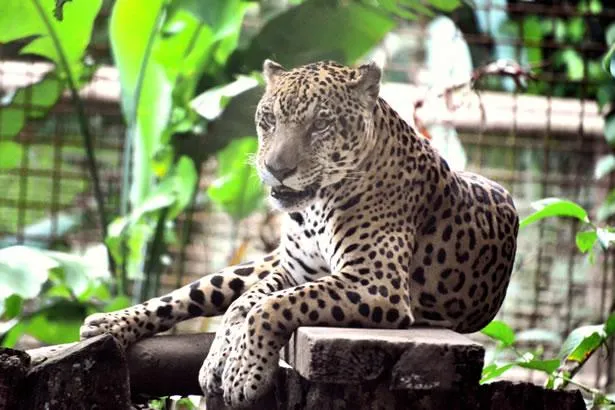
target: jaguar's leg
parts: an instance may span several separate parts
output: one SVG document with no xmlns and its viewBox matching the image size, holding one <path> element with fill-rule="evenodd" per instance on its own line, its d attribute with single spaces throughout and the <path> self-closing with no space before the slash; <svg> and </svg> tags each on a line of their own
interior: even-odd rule
<svg viewBox="0 0 615 410">
<path fill-rule="evenodd" d="M 277 268 L 280 262 L 277 250 L 259 260 L 231 267 L 225 268 L 161 297 L 157 297 L 140 304 L 115 312 L 94 314 L 87 317 L 80 330 L 81 339 L 92 337 L 104 333 L 110 333 L 126 346 L 140 339 L 168 329 L 180 321 L 199 316 L 214 316 L 225 312 L 231 303 L 256 283 L 266 277 Z"/>
<path fill-rule="evenodd" d="M 213 342 L 208 355 L 199 373 L 199 382 L 204 392 L 209 395 L 221 394 L 222 373 L 229 357 L 235 349 L 238 349 L 237 342 L 247 316 L 252 308 L 275 291 L 297 285 L 294 278 L 284 270 L 280 268 L 249 289 L 246 293 L 233 302 L 225 314 L 223 320 L 223 326 L 219 329 Z"/>
<path fill-rule="evenodd" d="M 232 406 L 246 405 L 256 400 L 270 388 L 278 363 L 280 350 L 288 341 L 292 333 L 300 326 L 374 327 L 383 328 L 407 328 L 413 321 L 406 286 L 395 289 L 364 286 L 350 280 L 354 275 L 334 274 L 306 284 L 276 292 L 264 298 L 253 307 L 235 335 L 234 346 L 224 368 L 222 379 L 222 387 L 225 403 Z"/>
</svg>

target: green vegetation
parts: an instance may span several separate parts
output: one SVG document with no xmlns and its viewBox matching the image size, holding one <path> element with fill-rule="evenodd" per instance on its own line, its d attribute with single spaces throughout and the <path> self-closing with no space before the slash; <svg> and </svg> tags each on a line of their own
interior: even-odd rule
<svg viewBox="0 0 615 410">
<path fill-rule="evenodd" d="M 605 406 L 615 409 L 615 395 L 610 395 L 580 383 L 574 377 L 594 353 L 604 346 L 615 334 L 615 313 L 611 313 L 607 320 L 603 323 L 578 327 L 570 332 L 561 345 L 559 353 L 553 357 L 545 357 L 541 343 L 558 341 L 548 330 L 536 329 L 532 332 L 527 331 L 523 338 L 523 342 L 534 342 L 539 346 L 533 351 L 522 351 L 516 345 L 518 337 L 512 328 L 502 321 L 494 320 L 480 332 L 497 341 L 492 363 L 487 363 L 483 371 L 481 383 L 487 382 L 503 374 L 515 366 L 544 373 L 547 378 L 545 388 L 560 389 L 572 384 L 584 390 L 591 397 L 590 406 Z M 560 217 L 575 218 L 584 225 L 576 235 L 576 242 L 579 252 L 590 254 L 590 260 L 594 260 L 594 253 L 596 246 L 606 252 L 615 241 L 615 228 L 608 226 L 599 226 L 590 220 L 587 211 L 574 202 L 557 198 L 547 198 L 531 204 L 536 211 L 520 221 L 520 229 L 550 217 Z"/>
</svg>

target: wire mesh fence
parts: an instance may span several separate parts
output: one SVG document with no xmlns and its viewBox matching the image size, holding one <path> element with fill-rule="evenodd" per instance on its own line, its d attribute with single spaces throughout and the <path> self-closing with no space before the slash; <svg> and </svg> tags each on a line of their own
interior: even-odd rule
<svg viewBox="0 0 615 410">
<path fill-rule="evenodd" d="M 415 100 L 422 98 L 437 100 L 438 91 L 464 77 L 459 67 L 470 61 L 469 72 L 494 60 L 506 57 L 534 67 L 537 79 L 527 84 L 527 91 L 518 91 L 510 79 L 486 79 L 477 86 L 483 90 L 480 99 L 471 93 L 462 95 L 457 109 L 437 107 L 424 114 L 432 138 L 452 161 L 500 182 L 512 192 L 521 215 L 528 214 L 532 200 L 553 196 L 574 200 L 596 215 L 614 184 L 611 176 L 595 180 L 594 169 L 597 159 L 610 151 L 603 132 L 604 118 L 596 101 L 603 83 L 596 71 L 596 59 L 605 51 L 604 27 L 615 18 L 615 8 L 605 1 L 592 8 L 597 2 L 506 2 L 477 0 L 477 12 L 469 13 L 467 9 L 451 14 L 449 22 L 421 21 L 401 24 L 371 56 L 385 65 L 384 97 L 409 121 L 414 121 Z M 0 246 L 26 244 L 55 249 L 82 249 L 103 239 L 97 217 L 83 143 L 69 96 L 62 96 L 49 114 L 30 123 L 16 137 L 23 148 L 17 168 L 0 171 Z M 575 234 L 582 226 L 573 220 L 551 220 L 521 230 L 515 272 L 500 317 L 518 329 L 544 329 L 546 349 L 559 347 L 552 336 L 561 337 L 580 324 L 602 322 L 613 309 L 615 263 L 612 253 L 597 253 L 593 263 L 576 249 Z M 173 288 L 226 265 L 240 247 L 246 258 L 273 245 L 279 228 L 274 215 L 256 214 L 235 227 L 230 218 L 210 207 L 203 192 L 213 178 L 215 162 L 208 161 L 202 166 L 198 195 L 189 209 L 179 218 L 169 264 L 162 278 L 162 289 Z M 95 135 L 95 148 L 108 213 L 117 214 L 120 202 L 125 128 L 119 106 L 119 85 L 116 70 L 105 66 L 97 71 L 89 85 L 82 92 L 90 126 Z M 12 51 L 4 49 L 0 66 L 0 96 L 10 99 L 15 90 L 41 78 L 48 69 L 43 63 L 17 59 Z M 592 386 L 613 386 L 615 376 L 613 360 L 601 353 L 582 374 Z M 14 112 L 0 111 L 0 135 L 20 116 L 37 116 L 32 96 L 26 93 L 24 101 Z M 458 43 L 462 39 L 469 54 L 465 57 L 437 56 L 437 49 L 444 43 Z M 438 57 L 451 60 L 450 73 L 438 71 Z M 95 46 L 95 54 L 105 60 L 108 51 Z"/>
</svg>

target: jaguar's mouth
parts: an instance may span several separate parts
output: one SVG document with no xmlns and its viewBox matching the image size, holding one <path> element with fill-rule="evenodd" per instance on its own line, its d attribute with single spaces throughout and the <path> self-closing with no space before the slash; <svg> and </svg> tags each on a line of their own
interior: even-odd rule
<svg viewBox="0 0 615 410">
<path fill-rule="evenodd" d="M 298 191 L 283 185 L 282 185 L 271 188 L 271 195 L 274 199 L 278 201 L 282 207 L 289 207 L 295 205 L 304 200 L 312 198 L 315 194 L 316 190 L 315 186 L 310 186 L 300 191 Z"/>
</svg>

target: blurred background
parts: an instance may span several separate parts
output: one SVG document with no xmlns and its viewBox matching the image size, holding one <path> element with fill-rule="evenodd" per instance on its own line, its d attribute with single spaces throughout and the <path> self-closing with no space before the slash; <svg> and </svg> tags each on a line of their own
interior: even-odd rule
<svg viewBox="0 0 615 410">
<path fill-rule="evenodd" d="M 506 186 L 523 217 L 556 200 L 552 213 L 570 217 L 541 219 L 520 229 L 515 272 L 496 327 L 475 337 L 491 346 L 485 376 L 553 382 L 553 372 L 574 361 L 570 354 L 595 333 L 601 337 L 577 362 L 582 365 L 567 376 L 604 394 L 615 391 L 615 363 L 607 348 L 613 349 L 612 329 L 604 324 L 615 309 L 615 273 L 609 221 L 615 210 L 612 145 L 615 141 L 615 79 L 615 64 L 608 50 L 615 41 L 615 6 L 606 0 L 354 0 L 210 0 L 147 0 L 3 1 L 0 5 L 0 335 L 3 345 L 26 347 L 77 340 L 79 324 L 88 313 L 118 309 L 170 290 L 215 270 L 276 248 L 279 234 L 278 216 L 267 208 L 265 193 L 248 161 L 257 145 L 252 117 L 264 83 L 259 71 L 265 57 L 289 67 L 328 58 L 349 64 L 374 60 L 385 70 L 381 95 L 441 151 L 453 168 L 478 172 Z M 215 329 L 215 321 L 201 319 L 183 327 L 185 331 Z"/>
</svg>

